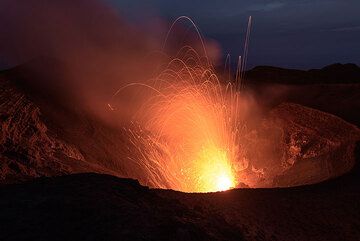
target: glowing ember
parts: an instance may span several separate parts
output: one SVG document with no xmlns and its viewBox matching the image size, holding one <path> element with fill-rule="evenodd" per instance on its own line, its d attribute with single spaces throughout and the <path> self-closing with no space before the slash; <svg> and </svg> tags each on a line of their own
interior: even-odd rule
<svg viewBox="0 0 360 241">
<path fill-rule="evenodd" d="M 228 160 L 227 153 L 224 151 L 219 150 L 215 148 L 209 148 L 203 150 L 201 154 L 200 158 L 196 163 L 200 166 L 194 168 L 199 171 L 198 176 L 198 185 L 195 189 L 200 192 L 223 191 L 227 190 L 235 186 L 234 174 L 231 165 L 230 161 Z"/>
<path fill-rule="evenodd" d="M 175 58 L 170 59 L 163 71 L 148 84 L 140 83 L 132 83 L 122 88 L 116 92 L 115 96 L 129 88 L 138 88 L 153 93 L 142 105 L 141 109 L 134 116 L 134 122 L 138 127 L 128 129 L 130 136 L 130 141 L 140 154 L 136 157 L 129 158 L 141 168 L 141 174 L 135 171 L 128 176 L 139 179 L 142 183 L 152 187 L 165 188 L 170 188 L 187 192 L 201 192 L 224 191 L 236 186 L 239 179 L 236 175 L 234 166 L 239 157 L 241 131 L 243 126 L 241 119 L 241 99 L 240 92 L 243 63 L 239 63 L 239 68 L 234 85 L 229 79 L 227 84 L 221 82 L 207 58 L 205 46 L 203 46 L 204 56 L 200 56 L 191 46 L 183 46 Z M 177 21 L 183 19 L 190 20 L 186 17 L 181 17 Z M 110 104 L 109 109 L 114 109 Z"/>
</svg>

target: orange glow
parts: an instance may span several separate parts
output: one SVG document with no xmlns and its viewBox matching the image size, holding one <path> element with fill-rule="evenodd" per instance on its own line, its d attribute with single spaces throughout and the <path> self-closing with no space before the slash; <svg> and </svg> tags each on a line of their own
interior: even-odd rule
<svg viewBox="0 0 360 241">
<path fill-rule="evenodd" d="M 237 72 L 235 82 L 220 80 L 207 57 L 205 45 L 203 48 L 204 56 L 199 55 L 191 46 L 183 46 L 175 58 L 170 58 L 165 68 L 153 79 L 145 83 L 132 83 L 123 87 L 115 93 L 115 96 L 129 88 L 143 89 L 147 96 L 152 93 L 143 103 L 141 107 L 134 116 L 134 121 L 139 127 L 129 129 L 130 139 L 134 147 L 138 149 L 139 157 L 128 158 L 140 167 L 142 173 L 130 173 L 130 177 L 136 178 L 146 185 L 159 188 L 169 188 L 186 192 L 205 192 L 224 191 L 237 186 L 239 179 L 236 174 L 234 166 L 239 166 L 239 153 L 242 148 L 239 141 L 243 127 L 241 116 L 242 105 L 240 92 L 241 86 L 241 68 Z"/>
<path fill-rule="evenodd" d="M 227 91 L 216 82 L 206 81 L 201 85 L 181 84 L 172 86 L 171 91 L 167 92 L 157 98 L 151 100 L 139 113 L 136 119 L 146 123 L 146 127 L 156 138 L 151 139 L 153 143 L 143 151 L 149 164 L 154 165 L 154 169 L 163 169 L 167 174 L 167 180 L 171 182 L 170 188 L 188 192 L 204 192 L 223 191 L 236 186 L 236 179 L 233 164 L 236 159 L 236 151 L 239 147 L 236 142 L 237 124 L 238 118 L 232 118 L 234 109 L 230 107 L 230 101 L 236 107 L 236 103 L 225 95 Z M 162 187 L 162 180 L 157 181 L 153 186 Z M 168 153 L 167 156 L 159 156 L 160 148 L 162 153 Z"/>
<path fill-rule="evenodd" d="M 182 76 L 182 82 L 161 88 L 157 86 L 158 90 L 150 100 L 143 105 L 134 118 L 140 125 L 141 130 L 136 132 L 132 130 L 131 140 L 141 153 L 141 158 L 134 161 L 146 167 L 147 185 L 162 188 L 169 188 L 186 192 L 205 192 L 224 191 L 237 186 L 238 180 L 233 166 L 237 162 L 240 146 L 239 142 L 241 127 L 241 122 L 239 112 L 241 107 L 240 94 L 222 86 L 210 70 L 198 67 L 198 71 L 192 71 L 193 78 L 201 82 L 197 84 L 191 83 L 192 79 L 184 69 L 177 72 L 177 76 Z M 172 83 L 176 83 L 173 76 L 167 75 L 166 79 Z"/>
<path fill-rule="evenodd" d="M 198 192 L 203 192 L 224 191 L 229 189 L 235 187 L 235 182 L 234 173 L 232 169 L 230 161 L 228 159 L 226 151 L 219 150 L 213 147 L 213 148 L 204 149 L 200 155 L 200 159 L 196 162 L 199 166 L 195 165 L 195 167 L 198 171 L 198 182 L 195 188 Z"/>
</svg>

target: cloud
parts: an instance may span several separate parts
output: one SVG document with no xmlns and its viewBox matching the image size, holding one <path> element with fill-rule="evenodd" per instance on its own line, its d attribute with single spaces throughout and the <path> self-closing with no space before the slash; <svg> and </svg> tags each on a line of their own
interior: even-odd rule
<svg viewBox="0 0 360 241">
<path fill-rule="evenodd" d="M 345 32 L 356 31 L 360 31 L 360 25 L 358 26 L 351 26 L 338 28 L 334 28 L 326 31 L 341 32 Z"/>
<path fill-rule="evenodd" d="M 248 11 L 258 11 L 262 12 L 262 11 L 266 12 L 267 11 L 272 11 L 281 8 L 286 4 L 282 2 L 273 2 L 271 3 L 257 4 L 251 5 L 248 7 L 247 8 Z"/>
</svg>

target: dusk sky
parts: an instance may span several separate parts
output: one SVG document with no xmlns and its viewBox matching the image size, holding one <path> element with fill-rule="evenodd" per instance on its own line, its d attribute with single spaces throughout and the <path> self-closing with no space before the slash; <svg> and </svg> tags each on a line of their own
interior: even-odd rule
<svg viewBox="0 0 360 241">
<path fill-rule="evenodd" d="M 220 45 L 224 55 L 229 53 L 233 56 L 239 55 L 242 51 L 244 35 L 248 16 L 253 16 L 253 27 L 251 39 L 248 67 L 259 65 L 270 65 L 283 67 L 307 69 L 312 68 L 319 68 L 335 62 L 360 64 L 360 0 L 354 0 L 235 0 L 226 1 L 216 0 L 201 1 L 197 0 L 184 0 L 180 1 L 158 0 L 147 1 L 139 0 L 109 0 L 124 15 L 131 21 L 145 21 L 160 17 L 170 22 L 179 16 L 186 15 L 192 18 L 197 24 L 205 37 L 216 40 Z"/>
</svg>

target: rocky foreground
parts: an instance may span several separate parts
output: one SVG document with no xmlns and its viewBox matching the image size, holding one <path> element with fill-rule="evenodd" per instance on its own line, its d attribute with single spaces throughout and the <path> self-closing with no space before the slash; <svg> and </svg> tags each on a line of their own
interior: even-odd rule
<svg viewBox="0 0 360 241">
<path fill-rule="evenodd" d="M 168 240 L 337 240 L 358 240 L 360 236 L 360 201 L 359 170 L 338 179 L 315 185 L 282 189 L 238 189 L 219 193 L 191 194 L 172 191 L 151 189 L 141 186 L 134 180 L 117 178 L 112 176 L 95 174 L 80 174 L 51 178 L 39 178 L 27 183 L 0 186 L 0 240 Z"/>
</svg>

